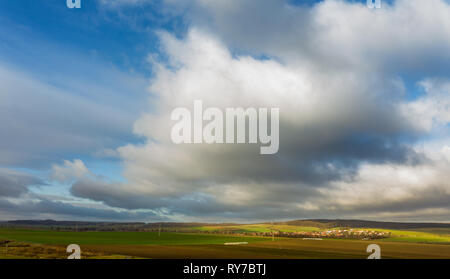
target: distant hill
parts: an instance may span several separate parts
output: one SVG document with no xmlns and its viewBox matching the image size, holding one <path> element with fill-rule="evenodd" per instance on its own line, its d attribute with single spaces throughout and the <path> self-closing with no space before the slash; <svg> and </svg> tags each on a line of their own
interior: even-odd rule
<svg viewBox="0 0 450 279">
<path fill-rule="evenodd" d="M 76 221 L 58 221 L 52 220 L 48 219 L 50 220 L 18 220 L 3 222 L 4 224 L 17 225 L 40 226 L 94 226 L 98 225 L 98 226 L 121 225 L 143 225 L 146 223 L 140 222 L 98 222 Z"/>
<path fill-rule="evenodd" d="M 309 226 L 322 228 L 343 227 L 368 228 L 391 229 L 408 229 L 431 228 L 450 228 L 450 223 L 415 223 L 393 222 L 365 221 L 367 220 L 348 220 L 316 219 L 309 220 L 297 220 L 284 222 L 280 222 L 277 224 L 282 224 L 298 226 Z"/>
<path fill-rule="evenodd" d="M 76 221 L 35 220 L 15 220 L 13 221 L 0 222 L 0 226 L 21 227 L 39 227 L 60 229 L 95 230 L 121 230 L 132 231 L 153 230 L 161 228 L 166 229 L 178 229 L 208 226 L 218 226 L 223 227 L 230 226 L 243 225 L 245 224 L 223 223 L 199 223 L 165 222 L 146 223 L 142 222 L 98 222 Z M 450 223 L 414 223 L 392 222 L 386 222 L 359 220 L 307 219 L 309 220 L 297 220 L 281 222 L 276 222 L 273 224 L 309 227 L 315 227 L 323 229 L 337 227 L 360 228 L 397 229 L 412 229 L 435 228 L 450 228 Z"/>
<path fill-rule="evenodd" d="M 150 223 L 140 222 L 103 222 L 81 221 L 58 221 L 49 219 L 47 220 L 17 220 L 0 222 L 0 224 L 20 225 L 41 226 L 95 226 L 95 225 L 102 226 L 118 225 L 127 226 L 127 225 L 132 226 L 157 227 L 185 227 L 200 226 L 211 225 L 211 223 L 198 223 L 176 222 L 154 222 Z M 214 223 L 214 225 L 224 225 L 222 226 L 231 225 L 237 225 L 232 223 L 222 223 L 218 224 Z"/>
<path fill-rule="evenodd" d="M 14 220 L 12 221 L 8 221 L 0 222 L 0 227 L 9 227 L 34 228 L 64 230 L 69 230 L 90 231 L 94 230 L 103 231 L 137 231 L 165 229 L 169 230 L 176 229 L 186 229 L 211 225 L 210 223 L 191 223 L 169 222 L 157 222 L 153 223 L 135 222 L 101 222 L 79 221 L 67 221 L 45 220 Z M 215 224 L 214 225 L 226 226 L 234 224 L 226 223 Z"/>
</svg>

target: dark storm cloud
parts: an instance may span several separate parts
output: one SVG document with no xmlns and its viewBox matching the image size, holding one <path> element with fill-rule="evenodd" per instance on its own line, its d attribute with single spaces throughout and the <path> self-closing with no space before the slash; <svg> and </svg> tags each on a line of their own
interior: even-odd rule
<svg viewBox="0 0 450 279">
<path fill-rule="evenodd" d="M 0 215 L 0 219 L 4 220 L 22 218 L 36 219 L 53 218 L 59 219 L 96 220 L 110 220 L 114 221 L 139 220 L 156 221 L 163 220 L 163 218 L 156 214 L 151 212 L 146 212 L 120 211 L 112 209 L 93 208 L 85 206 L 73 205 L 68 203 L 51 201 L 52 200 L 42 199 L 38 201 L 23 201 L 17 204 L 0 198 L 0 208 L 3 212 Z"/>
<path fill-rule="evenodd" d="M 100 201 L 110 206 L 129 209 L 154 209 L 162 207 L 167 203 L 159 197 L 152 198 L 152 196 L 144 195 L 130 191 L 124 191 L 125 186 L 120 184 L 113 184 L 99 180 L 81 179 L 73 184 L 70 190 L 71 194 L 77 197 Z"/>
<path fill-rule="evenodd" d="M 385 212 L 411 212 L 425 208 L 438 208 L 450 210 L 450 193 L 447 191 L 450 187 L 450 183 L 443 181 L 441 185 L 432 185 L 422 190 L 416 190 L 414 189 L 410 190 L 410 196 L 407 198 L 394 201 L 384 200 L 375 200 L 368 204 L 362 204 L 350 206 L 344 210 L 359 212 L 357 213 L 374 213 L 382 211 Z"/>
<path fill-rule="evenodd" d="M 45 183 L 41 180 L 28 174 L 20 172 L 2 168 L 0 168 L 0 197 L 19 197 L 24 194 L 28 192 L 28 187 L 35 185 L 44 185 Z"/>
<path fill-rule="evenodd" d="M 29 186 L 44 186 L 48 184 L 41 179 L 32 175 L 22 172 L 8 169 L 0 168 L 0 220 L 31 218 L 41 219 L 52 218 L 107 220 L 162 220 L 160 216 L 155 213 L 148 211 L 129 211 L 119 210 L 107 207 L 101 208 L 93 207 L 78 201 L 75 201 L 71 198 L 66 198 L 55 196 L 38 195 L 29 190 Z"/>
</svg>

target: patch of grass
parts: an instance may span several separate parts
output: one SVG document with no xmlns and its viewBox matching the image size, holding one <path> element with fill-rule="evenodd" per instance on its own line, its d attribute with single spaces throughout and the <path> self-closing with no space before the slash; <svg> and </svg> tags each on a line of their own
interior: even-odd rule
<svg viewBox="0 0 450 279">
<path fill-rule="evenodd" d="M 430 232 L 423 231 L 403 230 L 393 230 L 375 229 L 378 231 L 384 231 L 391 232 L 391 237 L 383 239 L 381 240 L 384 241 L 407 242 L 422 243 L 431 243 L 446 244 L 450 244 L 450 235 L 442 235 Z"/>
<path fill-rule="evenodd" d="M 325 239 L 320 241 L 316 240 L 308 240 L 289 238 L 279 238 L 274 241 L 264 241 L 251 243 L 247 245 L 232 246 L 218 245 L 182 245 L 178 246 L 148 245 L 114 245 L 104 246 L 98 245 L 88 246 L 89 249 L 121 254 L 126 254 L 146 258 L 157 258 L 180 259 L 194 258 L 209 259 L 303 259 L 365 259 L 370 255 L 365 251 L 369 244 L 376 243 L 380 245 L 382 258 L 432 259 L 445 258 L 450 258 L 450 245 L 425 244 L 398 242 L 364 241 L 358 240 L 341 240 Z"/>
<path fill-rule="evenodd" d="M 66 247 L 37 244 L 33 244 L 18 242 L 8 242 L 8 247 L 4 246 L 0 246 L 0 259 L 65 259 L 71 254 L 66 252 Z M 84 249 L 83 246 L 81 259 L 121 259 L 130 258 L 128 256 L 106 253 L 103 251 L 93 251 L 89 249 Z"/>
<path fill-rule="evenodd" d="M 420 228 L 416 229 L 412 229 L 407 231 L 411 231 L 424 232 L 434 234 L 441 236 L 446 236 L 450 237 L 450 228 Z"/>
<path fill-rule="evenodd" d="M 231 231 L 237 233 L 250 233 L 254 232 L 259 233 L 268 233 L 273 231 L 292 232 L 301 232 L 318 231 L 322 231 L 322 229 L 315 227 L 295 226 L 291 225 L 269 224 L 255 224 L 241 225 L 219 226 L 210 226 L 194 227 L 191 229 L 195 230 L 208 232 L 223 231 Z"/>
</svg>

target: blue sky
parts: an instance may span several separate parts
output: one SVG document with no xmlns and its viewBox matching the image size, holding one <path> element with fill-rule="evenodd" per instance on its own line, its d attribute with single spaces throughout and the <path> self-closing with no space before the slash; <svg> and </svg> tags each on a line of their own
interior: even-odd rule
<svg viewBox="0 0 450 279">
<path fill-rule="evenodd" d="M 101 60 L 111 62 L 125 69 L 135 69 L 144 70 L 149 68 L 143 64 L 142 60 L 148 53 L 157 49 L 157 39 L 151 31 L 163 28 L 171 30 L 175 23 L 165 22 L 157 12 L 157 7 L 149 12 L 155 15 L 155 20 L 145 20 L 136 24 L 136 28 L 131 28 L 127 21 L 123 22 L 115 12 L 103 9 L 96 1 L 83 1 L 83 10 L 67 9 L 65 1 L 56 0 L 46 1 L 38 1 L 27 0 L 23 1 L 8 1 L 2 4 L 2 20 L 16 28 L 16 30 L 9 30 L 10 33 L 20 37 L 33 35 L 29 40 L 33 39 L 56 43 L 62 48 L 79 53 L 83 53 L 88 57 L 93 53 L 98 53 Z"/>
<path fill-rule="evenodd" d="M 83 111 L 83 106 L 88 103 L 101 104 L 105 110 L 113 112 L 120 110 L 128 119 L 120 123 L 115 122 L 107 123 L 108 128 L 101 127 L 108 116 L 89 127 L 76 123 L 79 121 L 85 123 L 91 120 L 80 115 L 65 115 L 64 111 L 59 111 L 53 107 L 30 103 L 34 107 L 33 113 L 39 114 L 44 113 L 47 108 L 55 111 L 49 115 L 43 117 L 34 124 L 43 125 L 56 125 L 56 130 L 63 129 L 69 132 L 74 129 L 86 137 L 91 137 L 94 129 L 97 134 L 91 143 L 83 144 L 86 140 L 65 144 L 61 142 L 59 147 L 43 146 L 47 140 L 46 135 L 42 135 L 39 142 L 26 150 L 26 158 L 2 162 L 2 167 L 19 170 L 39 177 L 47 182 L 49 170 L 53 164 L 77 158 L 81 159 L 97 173 L 118 180 L 122 179 L 120 162 L 114 158 L 102 158 L 95 155 L 96 147 L 113 148 L 129 143 L 142 141 L 132 133 L 132 123 L 137 118 L 147 99 L 147 81 L 152 69 L 146 61 L 146 56 L 158 48 L 158 42 L 153 31 L 162 28 L 165 23 L 158 19 L 144 24 L 152 30 L 129 28 L 128 23 L 120 21 L 114 11 L 103 11 L 96 1 L 84 1 L 82 10 L 71 10 L 66 7 L 65 1 L 3 1 L 0 7 L 1 34 L 0 55 L 1 64 L 22 73 L 28 77 L 55 87 L 55 89 L 64 91 L 80 104 L 74 107 L 67 103 L 62 106 L 70 110 Z M 40 190 L 48 194 L 67 194 L 67 187 L 58 183 L 54 186 L 39 186 Z M 27 140 L 15 144 L 17 149 L 29 144 Z M 59 105 L 66 100 L 71 101 L 63 96 L 55 102 Z M 49 121 L 49 117 L 64 117 L 59 120 Z M 22 120 L 26 122 L 35 117 L 31 115 Z M 7 149 L 15 148 L 13 144 L 7 143 Z M 92 92 L 100 88 L 102 92 Z M 20 137 L 21 133 L 17 132 L 16 136 Z M 90 117 L 96 117 L 94 112 Z"/>
<path fill-rule="evenodd" d="M 114 15 L 109 16 L 100 11 L 95 1 L 85 1 L 82 11 L 68 9 L 63 1 L 4 1 L 0 10 L 2 42 L 0 52 L 2 62 L 19 71 L 62 90 L 69 90 L 69 94 L 81 99 L 101 103 L 109 107 L 127 106 L 127 112 L 132 122 L 142 108 L 141 104 L 146 97 L 146 80 L 152 68 L 145 61 L 146 56 L 157 48 L 157 43 L 154 33 L 128 29 L 125 23 L 115 22 Z M 111 148 L 127 142 L 139 141 L 131 132 L 131 126 L 121 129 L 111 128 L 106 135 L 102 135 Z M 92 150 L 86 150 L 84 154 L 77 153 L 73 154 L 64 152 L 55 154 L 53 158 L 60 160 L 65 157 L 81 157 L 89 161 Z M 99 93 L 84 89 L 85 84 L 99 85 L 104 91 Z M 50 162 L 41 162 L 33 167 L 46 168 Z M 27 167 L 29 162 L 19 162 L 16 167 Z M 138 85 L 128 86 L 131 81 L 140 81 Z M 91 127 L 101 131 L 102 127 Z M 157 23 L 151 25 L 158 29 Z"/>
<path fill-rule="evenodd" d="M 0 8 L 0 114 L 2 126 L 0 149 L 0 183 L 4 183 L 5 196 L 0 195 L 1 219 L 24 218 L 152 220 L 260 220 L 268 216 L 275 218 L 350 217 L 392 220 L 444 220 L 447 212 L 448 184 L 434 185 L 434 179 L 444 179 L 448 132 L 447 100 L 450 76 L 447 32 L 445 19 L 450 10 L 447 0 L 433 0 L 428 8 L 418 1 L 384 1 L 381 11 L 369 11 L 362 1 L 267 1 L 258 5 L 254 0 L 208 3 L 200 1 L 157 0 L 82 0 L 82 9 L 68 9 L 64 0 L 1 1 Z M 284 149 L 274 158 L 241 157 L 243 153 L 218 150 L 216 159 L 222 163 L 215 168 L 212 162 L 197 163 L 210 155 L 206 150 L 180 150 L 164 142 L 165 112 L 188 95 L 192 87 L 198 88 L 197 97 L 202 99 L 217 93 L 217 99 L 240 106 L 245 99 L 262 104 L 278 104 L 286 110 L 283 123 L 293 131 L 283 134 Z M 391 187 L 400 196 L 393 201 L 379 192 L 381 204 L 373 205 L 366 201 L 377 186 L 376 178 L 367 176 L 365 169 L 395 176 L 399 182 Z M 316 95 L 327 109 L 301 108 L 317 112 L 311 115 L 295 112 L 291 105 L 302 98 L 309 99 Z M 255 82 L 265 73 L 272 73 L 259 83 L 274 87 L 273 100 L 265 99 L 252 91 Z M 226 88 L 235 88 L 236 96 L 217 85 L 217 91 L 199 77 L 210 74 L 211 80 L 230 80 Z M 298 93 L 291 103 L 278 90 L 285 88 L 286 82 L 293 82 Z M 366 186 L 354 201 L 343 199 L 353 186 L 349 181 Z M 422 173 L 416 179 L 423 183 L 401 182 L 398 173 Z M 189 163 L 181 153 L 198 159 L 192 166 L 192 178 L 183 173 Z M 19 209 L 20 204 L 34 200 L 36 215 Z M 158 158 L 141 158 L 141 153 L 171 158 L 175 161 L 167 165 Z M 245 166 L 256 166 L 245 175 L 232 166 L 245 161 Z M 415 197 L 426 190 L 441 193 L 440 199 L 432 195 L 421 200 Z M 214 64 L 204 73 L 199 60 L 209 58 Z M 247 79 L 233 76 L 227 69 L 246 72 Z M 244 199 L 250 192 L 260 196 L 261 202 Z M 179 98 L 169 98 L 174 91 L 180 91 Z M 229 62 L 220 53 L 231 53 Z M 295 81 L 284 80 L 284 76 L 293 76 Z M 334 85 L 335 89 L 323 88 L 324 84 Z M 273 193 L 274 184 L 283 190 Z M 297 201 L 290 200 L 289 195 L 299 196 Z M 230 201 L 235 194 L 243 198 Z M 257 192 L 252 188 L 254 184 L 260 185 Z M 411 23 L 402 27 L 403 20 Z"/>
</svg>

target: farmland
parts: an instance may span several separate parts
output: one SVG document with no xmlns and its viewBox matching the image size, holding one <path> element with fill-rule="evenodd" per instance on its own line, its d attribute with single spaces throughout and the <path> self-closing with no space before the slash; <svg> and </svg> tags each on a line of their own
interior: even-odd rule
<svg viewBox="0 0 450 279">
<path fill-rule="evenodd" d="M 383 228 L 379 225 L 370 223 L 360 228 L 341 227 L 339 223 L 307 222 L 298 223 L 236 224 L 152 224 L 139 227 L 133 224 L 133 231 L 120 225 L 120 229 L 114 230 L 110 227 L 98 227 L 106 230 L 97 230 L 90 224 L 88 229 L 77 226 L 75 231 L 71 227 L 39 226 L 20 226 L 0 228 L 0 258 L 66 258 L 65 246 L 74 243 L 80 245 L 82 252 L 82 258 L 118 259 L 125 258 L 254 258 L 275 259 L 279 258 L 294 259 L 334 259 L 347 258 L 363 259 L 368 257 L 366 249 L 369 244 L 378 244 L 381 248 L 382 258 L 446 258 L 450 258 L 450 230 L 446 224 L 441 227 L 436 226 L 413 228 L 404 225 L 393 228 Z M 378 239 L 368 239 L 350 238 L 354 232 L 381 234 L 385 236 Z M 228 242 L 247 242 L 243 245 L 223 245 Z M 298 237 L 302 235 L 327 236 L 312 238 Z M 9 242 L 8 252 L 1 243 Z M 287 234 L 294 237 L 282 237 Z"/>
<path fill-rule="evenodd" d="M 96 244 L 103 245 L 152 245 L 156 244 L 161 245 L 191 245 L 214 244 L 222 244 L 226 242 L 250 242 L 263 241 L 264 238 L 214 235 L 183 233 L 163 233 L 160 235 L 156 232 L 74 232 L 60 231 L 38 230 L 32 230 L 0 229 L 0 239 L 4 239 L 27 242 L 33 243 L 57 245 L 67 245 L 72 243 L 88 245 Z"/>
</svg>

